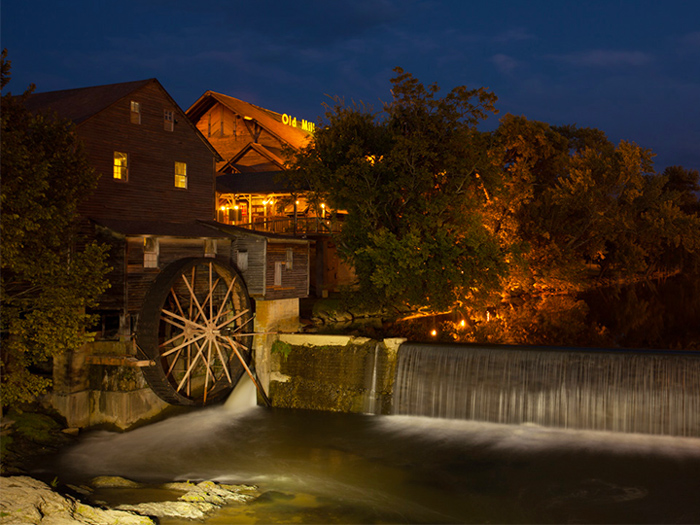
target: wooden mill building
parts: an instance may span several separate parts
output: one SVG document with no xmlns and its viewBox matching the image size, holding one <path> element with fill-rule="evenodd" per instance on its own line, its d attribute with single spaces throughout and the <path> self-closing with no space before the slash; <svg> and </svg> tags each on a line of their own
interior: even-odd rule
<svg viewBox="0 0 700 525">
<path fill-rule="evenodd" d="M 291 235 L 315 240 L 316 249 L 312 254 L 312 286 L 316 295 L 322 295 L 352 281 L 354 273 L 339 260 L 331 235 L 342 226 L 342 214 L 326 209 L 325 204 L 315 205 L 308 201 L 303 192 L 295 193 L 286 185 L 284 170 L 289 155 L 311 143 L 315 126 L 313 122 L 269 110 L 224 94 L 207 91 L 187 110 L 187 114 L 220 155 L 221 159 L 217 164 L 217 221 L 255 231 Z"/>
<path fill-rule="evenodd" d="M 89 162 L 100 175 L 96 190 L 80 206 L 81 232 L 87 240 L 95 239 L 110 245 L 109 264 L 113 269 L 108 276 L 111 286 L 100 300 L 101 325 L 98 329 L 98 340 L 82 359 L 74 358 L 73 373 L 85 363 L 101 364 L 125 362 L 100 355 L 101 342 L 112 341 L 108 353 L 139 358 L 135 338 L 156 283 L 173 268 L 189 260 L 217 261 L 217 268 L 232 267 L 244 277 L 240 295 L 252 298 L 251 311 L 265 312 L 273 302 L 275 311 L 283 311 L 285 328 L 294 330 L 298 321 L 298 299 L 309 295 L 311 240 L 244 230 L 217 221 L 217 169 L 225 160 L 155 78 L 138 81 L 36 94 L 29 96 L 26 104 L 31 111 L 52 113 L 75 124 L 75 132 L 84 144 Z M 86 389 L 86 378 L 74 378 L 63 385 L 63 394 L 71 395 Z M 199 301 L 207 301 L 214 292 L 212 288 L 208 297 L 195 290 Z"/>
<path fill-rule="evenodd" d="M 118 313 L 122 320 L 121 334 L 128 335 L 151 278 L 171 261 L 188 256 L 218 257 L 234 263 L 231 251 L 237 232 L 220 230 L 217 220 L 216 167 L 223 162 L 223 158 L 156 79 L 36 94 L 29 97 L 27 104 L 32 111 L 51 111 L 74 122 L 76 132 L 84 144 L 92 167 L 101 175 L 96 190 L 78 209 L 95 237 L 109 241 L 113 248 L 110 262 L 114 269 L 110 276 L 112 286 L 101 302 L 105 315 Z M 286 297 L 301 297 L 308 295 L 308 283 L 299 283 Z M 286 298 L 272 286 L 264 289 L 276 298 Z M 293 249 L 300 244 L 299 239 L 288 238 Z M 266 293 L 257 293 L 257 299 L 266 299 Z M 113 329 L 114 318 L 105 321 Z M 278 244 L 285 240 L 279 235 Z M 269 273 L 274 274 L 274 263 Z"/>
</svg>

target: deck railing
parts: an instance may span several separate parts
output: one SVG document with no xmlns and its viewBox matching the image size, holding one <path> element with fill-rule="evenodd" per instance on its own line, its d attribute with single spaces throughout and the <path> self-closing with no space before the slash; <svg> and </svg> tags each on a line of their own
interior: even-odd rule
<svg viewBox="0 0 700 525">
<path fill-rule="evenodd" d="M 335 218 L 305 217 L 278 217 L 256 218 L 253 223 L 236 223 L 236 226 L 258 231 L 290 235 L 325 234 L 337 233 L 341 230 L 342 221 Z"/>
</svg>

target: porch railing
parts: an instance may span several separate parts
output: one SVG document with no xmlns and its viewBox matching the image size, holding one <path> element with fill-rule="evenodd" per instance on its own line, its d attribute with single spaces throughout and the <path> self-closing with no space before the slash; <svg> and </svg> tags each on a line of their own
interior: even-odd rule
<svg viewBox="0 0 700 525">
<path fill-rule="evenodd" d="M 236 226 L 258 231 L 291 235 L 322 234 L 328 234 L 340 232 L 342 222 L 336 218 L 302 217 L 293 218 L 286 217 L 276 217 L 256 218 L 253 223 L 235 223 Z"/>
</svg>

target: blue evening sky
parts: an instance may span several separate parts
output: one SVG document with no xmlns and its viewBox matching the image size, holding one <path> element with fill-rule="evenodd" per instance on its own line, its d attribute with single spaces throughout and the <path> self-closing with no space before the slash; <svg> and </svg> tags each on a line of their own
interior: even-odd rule
<svg viewBox="0 0 700 525">
<path fill-rule="evenodd" d="M 318 122 L 329 95 L 370 104 L 377 108 L 388 99 L 393 67 L 400 66 L 426 84 L 437 82 L 444 92 L 456 86 L 486 87 L 497 95 L 500 114 L 511 113 L 555 124 L 574 124 L 602 129 L 612 141 L 629 140 L 656 152 L 656 170 L 675 164 L 700 170 L 700 0 L 489 0 L 249 0 L 122 0 L 2 0 L 0 39 L 12 62 L 11 92 L 20 93 L 33 81 L 39 92 L 145 79 L 156 77 L 184 110 L 208 89 L 221 92 L 279 112 Z M 489 127 L 496 127 L 498 116 L 492 117 Z"/>
</svg>

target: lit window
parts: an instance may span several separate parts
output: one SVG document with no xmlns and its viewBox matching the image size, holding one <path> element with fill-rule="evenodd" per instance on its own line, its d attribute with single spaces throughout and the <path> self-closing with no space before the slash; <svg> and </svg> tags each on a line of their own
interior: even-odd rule
<svg viewBox="0 0 700 525">
<path fill-rule="evenodd" d="M 173 131 L 174 129 L 174 112 L 169 110 L 164 110 L 164 129 L 167 131 Z"/>
<path fill-rule="evenodd" d="M 175 165 L 175 187 L 180 188 L 187 188 L 187 167 L 186 163 L 182 162 L 177 162 L 176 160 Z"/>
<path fill-rule="evenodd" d="M 153 237 L 145 237 L 144 240 L 144 268 L 158 268 L 159 244 L 158 239 Z"/>
<path fill-rule="evenodd" d="M 131 101 L 130 105 L 131 113 L 131 123 L 136 124 L 140 124 L 141 120 L 140 103 L 135 101 Z"/>
<path fill-rule="evenodd" d="M 113 177 L 114 179 L 126 182 L 128 179 L 128 155 L 125 153 L 114 151 Z"/>
</svg>

